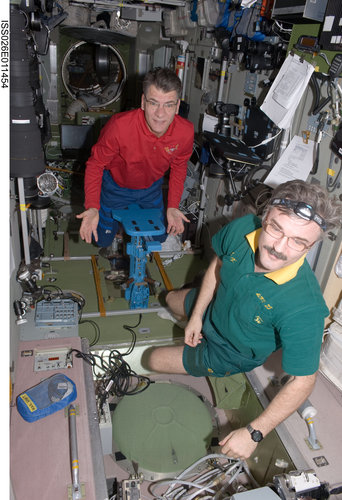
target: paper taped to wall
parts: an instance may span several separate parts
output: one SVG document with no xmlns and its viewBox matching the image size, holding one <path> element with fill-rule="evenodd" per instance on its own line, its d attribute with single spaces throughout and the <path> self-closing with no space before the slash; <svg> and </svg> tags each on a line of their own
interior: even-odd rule
<svg viewBox="0 0 342 500">
<path fill-rule="evenodd" d="M 281 157 L 274 166 L 264 182 L 267 185 L 273 188 L 284 182 L 296 179 L 305 180 L 307 179 L 314 164 L 315 151 L 314 150 L 315 142 L 309 139 L 306 144 L 300 136 L 294 136 Z"/>
<path fill-rule="evenodd" d="M 280 128 L 285 129 L 289 128 L 293 117 L 302 96 L 306 88 L 314 70 L 313 65 L 304 60 L 300 59 L 296 54 L 293 55 L 289 54 L 284 62 L 265 99 L 261 106 L 261 110 Z"/>
</svg>

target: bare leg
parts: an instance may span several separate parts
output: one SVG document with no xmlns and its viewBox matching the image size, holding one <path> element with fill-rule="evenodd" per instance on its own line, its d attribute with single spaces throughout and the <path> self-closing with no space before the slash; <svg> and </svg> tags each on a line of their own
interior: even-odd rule
<svg viewBox="0 0 342 500">
<path fill-rule="evenodd" d="M 173 290 L 169 292 L 166 296 L 166 302 L 171 312 L 175 317 L 176 319 L 181 320 L 186 320 L 187 318 L 184 306 L 185 297 L 189 293 L 191 289 L 181 289 L 179 290 Z"/>
<path fill-rule="evenodd" d="M 185 374 L 187 373 L 183 365 L 182 358 L 184 346 L 166 346 L 164 347 L 159 347 L 154 349 L 151 353 L 148 360 L 148 365 L 151 370 L 158 372 L 164 373 Z"/>
<path fill-rule="evenodd" d="M 153 349 L 147 361 L 149 369 L 156 372 L 180 374 L 187 374 L 182 361 L 184 346 L 166 346 L 164 347 L 160 347 Z M 173 316 L 178 320 L 187 320 L 184 304 L 185 297 L 189 293 L 190 289 L 182 289 L 178 290 L 173 290 L 168 293 L 166 297 L 166 302 Z"/>
</svg>

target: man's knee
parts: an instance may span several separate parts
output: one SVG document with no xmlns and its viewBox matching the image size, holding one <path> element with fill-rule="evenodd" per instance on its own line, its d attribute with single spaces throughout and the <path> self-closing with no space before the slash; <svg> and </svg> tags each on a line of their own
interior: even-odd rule
<svg viewBox="0 0 342 500">
<path fill-rule="evenodd" d="M 189 293 L 190 289 L 182 289 L 178 290 L 173 290 L 168 293 L 165 298 L 167 305 L 174 314 L 180 319 L 186 319 L 185 302 L 185 296 Z"/>
<path fill-rule="evenodd" d="M 166 294 L 165 299 L 167 306 L 171 308 L 174 301 L 175 292 L 173 289 Z"/>
</svg>

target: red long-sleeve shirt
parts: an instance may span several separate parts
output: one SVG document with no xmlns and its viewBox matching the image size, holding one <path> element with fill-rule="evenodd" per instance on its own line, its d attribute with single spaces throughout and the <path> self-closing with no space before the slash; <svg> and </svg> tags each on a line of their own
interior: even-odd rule
<svg viewBox="0 0 342 500">
<path fill-rule="evenodd" d="M 90 157 L 87 162 L 85 176 L 85 208 L 99 208 L 102 177 L 104 168 L 110 170 L 111 176 L 119 186 L 132 189 L 141 189 L 149 187 L 157 180 L 161 178 L 170 167 L 168 199 L 168 208 L 178 208 L 183 191 L 187 168 L 187 163 L 192 153 L 193 148 L 194 130 L 193 124 L 176 114 L 165 134 L 158 139 L 148 128 L 144 116 L 143 110 L 137 109 L 113 115 L 102 129 L 97 143 L 93 146 Z"/>
</svg>

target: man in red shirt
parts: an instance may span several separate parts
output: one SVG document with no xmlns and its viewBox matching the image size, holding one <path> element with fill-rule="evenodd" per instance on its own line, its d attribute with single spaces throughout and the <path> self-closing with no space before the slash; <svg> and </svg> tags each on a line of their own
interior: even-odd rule
<svg viewBox="0 0 342 500">
<path fill-rule="evenodd" d="M 82 220 L 79 236 L 89 244 L 93 238 L 100 247 L 107 247 L 112 243 L 118 228 L 118 222 L 113 220 L 111 212 L 114 208 L 123 209 L 134 202 L 144 208 L 158 208 L 163 209 L 162 187 L 164 174 L 170 169 L 168 200 L 166 214 L 166 232 L 175 235 L 184 232 L 184 221 L 190 222 L 178 208 L 183 191 L 187 168 L 187 163 L 192 153 L 193 148 L 194 128 L 192 123 L 178 115 L 181 92 L 181 83 L 177 75 L 167 68 L 156 68 L 145 75 L 143 83 L 143 94 L 141 98 L 141 108 L 119 113 L 112 116 L 102 130 L 98 142 L 93 146 L 90 158 L 87 162 L 85 176 L 85 211 L 76 216 Z M 165 240 L 166 235 L 162 235 L 161 241 Z"/>
</svg>

